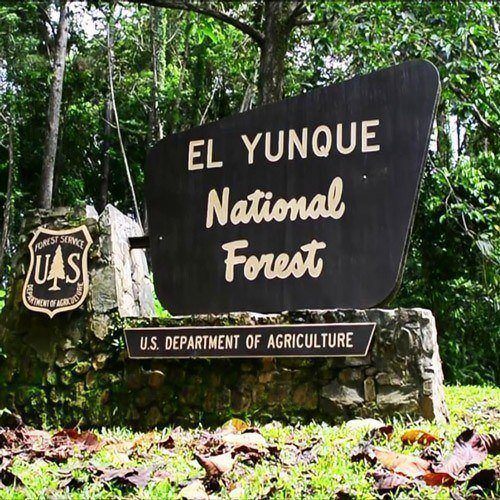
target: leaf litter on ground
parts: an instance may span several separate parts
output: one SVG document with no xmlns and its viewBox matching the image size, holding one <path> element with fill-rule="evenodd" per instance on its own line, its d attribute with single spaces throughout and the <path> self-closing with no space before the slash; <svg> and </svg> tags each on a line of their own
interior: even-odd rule
<svg viewBox="0 0 500 500">
<path fill-rule="evenodd" d="M 120 468 L 104 467 L 90 466 L 87 470 L 104 483 L 112 483 L 116 485 L 127 487 L 133 487 L 142 488 L 147 486 L 152 478 L 152 474 L 155 468 L 149 467 L 138 467 Z"/>
<path fill-rule="evenodd" d="M 493 468 L 478 470 L 488 454 L 498 454 L 499 442 L 497 437 L 466 430 L 457 437 L 453 450 L 443 457 L 442 449 L 446 442 L 435 435 L 420 429 L 409 429 L 402 433 L 401 441 L 391 441 L 394 431 L 393 427 L 375 419 L 355 419 L 339 427 L 329 427 L 329 434 L 319 437 L 305 435 L 295 428 L 290 435 L 281 437 L 273 429 L 283 428 L 281 424 L 263 426 L 265 436 L 255 427 L 240 419 L 232 419 L 213 431 L 200 429 L 185 432 L 182 428 L 138 434 L 125 433 L 120 436 L 107 432 L 99 438 L 94 433 L 71 428 L 52 433 L 27 427 L 12 417 L 13 427 L 0 428 L 0 487 L 21 486 L 26 479 L 26 475 L 17 476 L 17 469 L 11 465 L 15 460 L 30 461 L 39 460 L 55 463 L 69 462 L 66 470 L 57 472 L 59 490 L 77 490 L 89 483 L 101 483 L 113 488 L 134 489 L 165 481 L 180 489 L 179 496 L 187 498 L 206 498 L 224 488 L 232 499 L 246 495 L 242 479 L 263 460 L 267 479 L 258 496 L 269 496 L 283 487 L 282 483 L 294 475 L 309 476 L 309 465 L 325 457 L 327 442 L 347 451 L 351 446 L 352 440 L 364 432 L 363 440 L 352 454 L 353 461 L 366 461 L 376 469 L 368 475 L 376 490 L 383 495 L 403 490 L 419 489 L 425 485 L 437 488 L 456 484 L 461 492 L 493 489 L 498 486 L 499 471 Z M 171 472 L 167 463 L 181 453 L 190 456 L 191 479 L 187 483 Z M 391 450 L 392 444 L 406 446 L 412 445 L 410 452 L 403 447 L 403 452 Z M 74 465 L 95 455 L 97 459 L 85 465 Z M 153 465 L 147 465 L 152 455 L 161 460 Z M 307 492 L 315 492 L 309 486 Z"/>
<path fill-rule="evenodd" d="M 241 420 L 237 419 L 232 419 L 213 432 L 204 431 L 193 446 L 193 456 L 206 472 L 202 482 L 206 492 L 210 493 L 219 491 L 222 483 L 226 485 L 224 476 L 232 470 L 238 462 L 254 465 L 265 458 L 276 457 L 279 453 L 276 447 L 268 443 L 257 428 L 251 427 Z M 186 490 L 190 494 L 195 490 L 199 490 L 199 484 L 187 485 L 182 491 Z"/>
<path fill-rule="evenodd" d="M 362 442 L 351 452 L 351 460 L 355 462 L 364 461 L 373 466 L 378 465 L 378 469 L 368 475 L 375 480 L 375 488 L 381 493 L 393 493 L 401 489 L 414 488 L 423 483 L 429 486 L 440 487 L 450 487 L 457 483 L 466 483 L 469 488 L 475 486 L 492 489 L 498 483 L 499 471 L 492 469 L 481 470 L 472 476 L 468 474 L 471 469 L 480 465 L 486 458 L 488 454 L 497 454 L 499 447 L 499 439 L 492 435 L 485 435 L 477 434 L 473 429 L 466 429 L 456 439 L 452 453 L 443 460 L 441 451 L 428 447 L 418 456 L 411 454 L 397 452 L 373 445 L 373 441 L 378 435 L 373 433 L 382 427 L 375 427 L 366 435 L 369 439 Z M 405 432 L 401 439 L 403 445 L 416 444 L 427 445 L 443 441 L 432 434 L 418 429 L 412 429 Z"/>
<path fill-rule="evenodd" d="M 1 456 L 8 457 L 19 456 L 26 459 L 41 458 L 48 461 L 58 462 L 62 462 L 73 456 L 87 453 L 91 454 L 98 450 L 100 446 L 99 440 L 95 434 L 89 431 L 80 432 L 75 429 L 64 429 L 52 435 L 48 432 L 43 430 L 38 430 L 25 426 L 21 426 L 14 429 L 4 428 L 0 428 L 0 450 Z"/>
</svg>

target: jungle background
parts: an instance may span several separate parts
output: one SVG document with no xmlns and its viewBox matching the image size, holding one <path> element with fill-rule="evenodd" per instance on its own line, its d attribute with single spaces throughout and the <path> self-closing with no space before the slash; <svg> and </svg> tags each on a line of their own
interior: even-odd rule
<svg viewBox="0 0 500 500">
<path fill-rule="evenodd" d="M 91 204 L 100 210 L 109 202 L 146 223 L 143 186 L 145 157 L 148 147 L 165 135 L 323 86 L 419 57 L 435 64 L 441 75 L 442 92 L 424 176 L 412 239 L 401 290 L 389 306 L 426 307 L 436 316 L 446 380 L 450 383 L 483 384 L 499 383 L 498 341 L 500 334 L 500 229 L 499 102 L 500 4 L 493 2 L 368 2 L 290 1 L 212 2 L 155 0 L 107 2 L 101 1 L 0 0 L 0 185 L 1 215 L 0 264 L 0 306 L 7 289 L 11 259 L 16 250 L 21 222 L 29 209 Z"/>
</svg>

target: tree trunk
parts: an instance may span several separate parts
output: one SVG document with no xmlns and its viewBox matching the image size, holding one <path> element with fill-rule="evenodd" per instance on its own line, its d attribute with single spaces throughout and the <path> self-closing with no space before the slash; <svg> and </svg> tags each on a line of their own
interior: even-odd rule
<svg viewBox="0 0 500 500">
<path fill-rule="evenodd" d="M 261 104 L 268 104 L 282 99 L 283 95 L 283 91 L 285 70 L 285 58 L 288 47 L 293 26 L 290 18 L 295 2 L 279 1 L 273 1 L 267 0 L 265 4 L 264 19 L 264 32 L 265 40 L 261 52 L 259 71 L 259 100 Z"/>
<path fill-rule="evenodd" d="M 99 213 L 102 212 L 108 203 L 109 189 L 110 159 L 109 149 L 110 149 L 112 114 L 112 102 L 108 94 L 105 105 L 105 113 L 104 134 L 102 146 L 102 159 L 101 176 L 97 206 Z"/>
<path fill-rule="evenodd" d="M 159 8 L 154 7 L 150 7 L 149 11 L 150 17 L 150 36 L 152 77 L 151 88 L 149 118 L 149 144 L 156 142 L 163 138 L 163 130 L 159 115 L 158 96 L 160 84 L 159 53 L 161 49 L 161 45 L 158 39 L 158 33 L 160 14 Z"/>
<path fill-rule="evenodd" d="M 68 34 L 68 5 L 66 0 L 61 0 L 59 23 L 56 41 L 56 46 L 54 62 L 54 71 L 49 100 L 46 131 L 40 188 L 39 201 L 40 208 L 50 209 L 52 205 L 54 173 L 54 168 L 57 149 L 61 103 L 67 46 Z"/>
<path fill-rule="evenodd" d="M 437 138 L 437 153 L 440 167 L 447 166 L 449 163 L 451 155 L 451 141 L 449 133 L 448 118 L 445 112 L 445 110 L 440 107 L 437 113 L 437 125 L 438 129 Z"/>
<path fill-rule="evenodd" d="M 190 52 L 189 39 L 189 35 L 191 27 L 191 23 L 189 19 L 186 21 L 184 47 L 183 54 L 181 60 L 181 65 L 179 79 L 176 96 L 172 108 L 174 111 L 172 123 L 171 128 L 172 132 L 177 132 L 178 130 L 177 116 L 181 102 L 181 96 L 183 88 L 187 64 L 189 57 Z"/>
<path fill-rule="evenodd" d="M 110 156 L 109 151 L 111 144 L 111 125 L 113 121 L 113 106 L 111 96 L 111 91 L 109 90 L 106 100 L 105 107 L 105 113 L 104 134 L 102 146 L 102 159 L 101 178 L 97 207 L 98 211 L 102 212 L 108 203 L 109 197 Z M 110 22 L 108 25 L 107 48 L 107 53 L 113 53 L 114 49 L 114 24 Z M 108 58 L 108 63 L 112 67 L 108 68 L 112 74 L 114 70 L 113 65 L 113 58 Z"/>
<path fill-rule="evenodd" d="M 5 204 L 3 210 L 3 215 L 2 232 L 0 242 L 0 283 L 5 273 L 4 266 L 4 262 L 8 244 L 9 236 L 12 201 L 12 196 L 14 177 L 14 134 L 12 120 L 9 116 L 7 125 L 8 129 L 8 174 Z"/>
</svg>

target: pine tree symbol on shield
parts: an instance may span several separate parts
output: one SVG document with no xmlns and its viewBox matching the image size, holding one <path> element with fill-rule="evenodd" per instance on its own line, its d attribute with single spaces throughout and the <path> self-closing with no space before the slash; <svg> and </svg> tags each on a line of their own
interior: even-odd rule
<svg viewBox="0 0 500 500">
<path fill-rule="evenodd" d="M 61 290 L 57 283 L 59 279 L 60 280 L 64 280 L 66 278 L 62 253 L 62 249 L 59 244 L 55 253 L 51 266 L 49 273 L 48 280 L 53 280 L 53 285 L 48 289 L 51 291 L 59 291 Z"/>
</svg>

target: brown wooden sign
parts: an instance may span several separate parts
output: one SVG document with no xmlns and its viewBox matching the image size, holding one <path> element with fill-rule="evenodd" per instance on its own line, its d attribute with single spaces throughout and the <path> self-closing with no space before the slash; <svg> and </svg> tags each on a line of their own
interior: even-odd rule
<svg viewBox="0 0 500 500">
<path fill-rule="evenodd" d="M 265 312 L 314 308 L 367 308 L 386 302 L 396 291 L 400 281 L 409 239 L 439 91 L 439 76 L 435 66 L 425 61 L 413 61 L 323 88 L 167 137 L 158 143 L 149 154 L 146 182 L 151 251 L 155 288 L 162 305 L 175 314 L 212 313 L 247 310 Z"/>
<path fill-rule="evenodd" d="M 86 299 L 89 289 L 88 266 L 88 251 L 93 242 L 86 226 L 63 230 L 52 230 L 44 228 L 39 228 L 29 244 L 30 256 L 30 264 L 23 288 L 23 301 L 26 307 L 33 311 L 45 313 L 51 318 L 60 313 L 78 308 Z"/>
<path fill-rule="evenodd" d="M 308 357 L 339 356 L 343 357 L 367 355 L 375 327 L 375 323 L 337 323 L 333 324 L 234 326 L 142 328 L 125 330 L 125 338 L 130 358 L 210 358 L 214 357 L 225 358 L 266 357 L 288 357 L 303 356 Z"/>
</svg>

